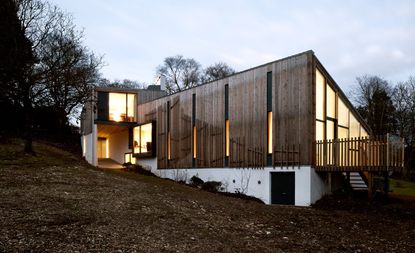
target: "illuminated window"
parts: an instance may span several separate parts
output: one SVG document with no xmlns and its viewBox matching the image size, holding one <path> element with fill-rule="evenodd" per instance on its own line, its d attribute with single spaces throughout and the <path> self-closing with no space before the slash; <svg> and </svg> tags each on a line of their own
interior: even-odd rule
<svg viewBox="0 0 415 253">
<path fill-rule="evenodd" d="M 230 147 L 229 130 L 229 120 L 226 120 L 225 123 L 225 135 L 227 136 L 225 136 L 226 151 L 225 149 L 226 154 L 224 154 L 228 157 L 229 157 L 230 151 Z"/>
<path fill-rule="evenodd" d="M 272 112 L 268 112 L 268 132 L 267 139 L 268 137 L 267 146 L 268 154 L 272 154 Z"/>
<path fill-rule="evenodd" d="M 133 132 L 133 153 L 136 154 L 141 154 L 146 156 L 150 155 L 152 156 L 154 152 L 153 145 L 153 125 L 152 123 L 148 123 L 140 126 L 134 127 Z"/>
<path fill-rule="evenodd" d="M 325 124 L 324 122 L 316 121 L 316 138 L 317 142 L 319 140 L 324 140 L 325 132 Z"/>
<path fill-rule="evenodd" d="M 146 124 L 141 126 L 140 137 L 140 141 L 141 153 L 146 153 L 151 152 L 152 148 L 152 124 L 150 123 L 151 124 Z"/>
<path fill-rule="evenodd" d="M 135 109 L 134 111 L 135 105 L 135 94 L 127 94 L 127 120 L 125 121 L 132 122 L 135 120 Z"/>
<path fill-rule="evenodd" d="M 360 124 L 352 113 L 350 113 L 350 128 L 349 126 L 350 132 L 350 138 L 360 137 Z"/>
<path fill-rule="evenodd" d="M 133 122 L 135 119 L 135 94 L 117 93 L 109 93 L 109 120 L 119 122 Z"/>
<path fill-rule="evenodd" d="M 326 135 L 326 139 L 331 140 L 335 138 L 335 125 L 333 121 L 329 120 L 327 120 L 326 125 L 326 131 L 327 129 Z"/>
<path fill-rule="evenodd" d="M 338 138 L 348 138 L 348 134 L 349 130 L 346 128 L 342 127 L 338 127 Z"/>
<path fill-rule="evenodd" d="M 135 164 L 136 162 L 136 158 L 131 154 L 133 153 L 125 153 L 124 158 L 124 163 L 128 163 Z"/>
<path fill-rule="evenodd" d="M 335 118 L 336 116 L 336 94 L 334 90 L 327 84 L 326 94 L 327 96 L 326 105 L 326 113 L 327 117 Z"/>
<path fill-rule="evenodd" d="M 349 110 L 342 100 L 339 97 L 338 99 L 338 124 L 344 127 L 348 128 L 349 126 Z"/>
<path fill-rule="evenodd" d="M 141 144 L 140 137 L 140 126 L 136 127 L 134 127 L 133 132 L 133 152 L 136 154 L 141 153 L 141 149 L 140 144 Z"/>
<path fill-rule="evenodd" d="M 171 142 L 170 129 L 168 132 L 167 147 L 167 152 L 168 160 L 172 159 L 171 158 Z"/>
<path fill-rule="evenodd" d="M 325 91 L 325 80 L 323 76 L 320 71 L 316 70 L 316 119 L 323 120 L 325 119 L 324 111 Z"/>
<path fill-rule="evenodd" d="M 361 134 L 360 132 L 361 136 L 361 137 L 365 137 L 369 135 L 367 131 L 361 126 Z"/>
<path fill-rule="evenodd" d="M 193 126 L 193 158 L 196 158 L 197 157 L 197 153 L 196 142 L 197 141 L 196 136 L 196 126 Z"/>
</svg>

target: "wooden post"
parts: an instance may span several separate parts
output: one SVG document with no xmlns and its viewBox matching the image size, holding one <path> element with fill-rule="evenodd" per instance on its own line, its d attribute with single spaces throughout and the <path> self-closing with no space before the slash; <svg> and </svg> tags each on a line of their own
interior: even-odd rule
<svg viewBox="0 0 415 253">
<path fill-rule="evenodd" d="M 368 198 L 371 199 L 372 199 L 373 195 L 373 173 L 371 172 L 369 172 L 367 173 L 368 177 L 367 175 L 368 187 L 367 185 L 368 189 Z"/>
</svg>

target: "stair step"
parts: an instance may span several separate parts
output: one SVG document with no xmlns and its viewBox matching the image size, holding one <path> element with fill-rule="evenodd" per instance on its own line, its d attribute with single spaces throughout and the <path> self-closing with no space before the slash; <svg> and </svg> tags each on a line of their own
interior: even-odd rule
<svg viewBox="0 0 415 253">
<path fill-rule="evenodd" d="M 349 183 L 352 189 L 356 191 L 367 191 L 368 189 L 366 183 L 358 172 L 350 172 L 349 175 Z M 344 172 L 343 174 L 346 178 L 347 177 L 347 173 Z"/>
</svg>

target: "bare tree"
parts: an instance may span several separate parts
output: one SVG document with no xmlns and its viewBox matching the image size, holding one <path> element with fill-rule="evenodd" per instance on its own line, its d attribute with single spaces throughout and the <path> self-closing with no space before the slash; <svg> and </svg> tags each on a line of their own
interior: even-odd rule
<svg viewBox="0 0 415 253">
<path fill-rule="evenodd" d="M 385 134 L 394 130 L 394 117 L 395 109 L 391 99 L 392 88 L 390 84 L 385 80 L 377 76 L 367 76 L 357 77 L 357 85 L 353 94 L 354 100 L 357 105 L 357 109 L 362 116 L 371 128 L 375 135 L 380 135 Z"/>
<path fill-rule="evenodd" d="M 61 112 L 63 122 L 72 110 L 85 100 L 85 94 L 89 95 L 92 87 L 97 77 L 99 67 L 102 61 L 82 46 L 82 33 L 75 30 L 75 27 L 70 16 L 48 2 L 39 0 L 17 0 L 18 6 L 18 14 L 23 32 L 31 43 L 35 61 L 25 72 L 19 80 L 15 99 L 21 104 L 25 112 L 25 153 L 33 153 L 32 142 L 33 107 L 39 105 L 48 105 Z"/>
<path fill-rule="evenodd" d="M 208 82 L 220 79 L 233 74 L 235 73 L 235 70 L 223 62 L 218 62 L 204 69 L 202 79 L 203 82 Z"/>
<path fill-rule="evenodd" d="M 164 75 L 166 78 L 166 88 L 168 93 L 172 93 L 180 91 L 198 85 L 201 78 L 201 66 L 198 62 L 193 59 L 189 58 L 185 58 L 180 55 L 164 58 L 164 63 L 157 68 L 157 74 Z"/>
<path fill-rule="evenodd" d="M 102 59 L 96 56 L 82 45 L 82 33 L 75 31 L 74 26 L 69 23 L 66 31 L 56 31 L 49 35 L 41 47 L 42 51 L 40 61 L 38 68 L 43 74 L 43 79 L 38 82 L 37 88 L 44 89 L 34 102 L 53 107 L 57 115 L 59 115 L 59 123 L 61 130 L 68 122 L 68 116 L 73 113 L 75 108 L 85 103 L 90 96 L 99 78 L 98 70 L 102 64 Z"/>
<path fill-rule="evenodd" d="M 132 89 L 144 89 L 148 86 L 145 82 L 135 81 L 137 80 L 123 79 L 122 81 L 117 79 L 113 81 L 111 81 L 107 79 L 101 79 L 98 85 L 102 87 L 114 87 Z"/>
<path fill-rule="evenodd" d="M 392 98 L 396 111 L 395 117 L 397 122 L 397 130 L 399 135 L 405 138 L 407 145 L 413 146 L 415 143 L 415 77 L 411 77 L 405 82 L 401 82 L 396 85 L 394 89 Z"/>
<path fill-rule="evenodd" d="M 405 154 L 405 165 L 404 176 L 408 176 L 408 172 L 412 172 L 415 164 L 415 100 L 415 77 L 410 77 L 406 82 L 400 82 L 395 86 L 392 98 L 396 111 L 395 118 L 397 123 L 397 127 L 396 129 L 399 136 L 403 137 L 406 143 Z"/>
</svg>

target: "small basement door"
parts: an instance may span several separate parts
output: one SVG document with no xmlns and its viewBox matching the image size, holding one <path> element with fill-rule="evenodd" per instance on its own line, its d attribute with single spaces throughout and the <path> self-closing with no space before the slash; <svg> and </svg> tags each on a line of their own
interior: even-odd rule
<svg viewBox="0 0 415 253">
<path fill-rule="evenodd" d="M 271 204 L 276 204 L 295 205 L 295 172 L 271 172 Z"/>
</svg>

